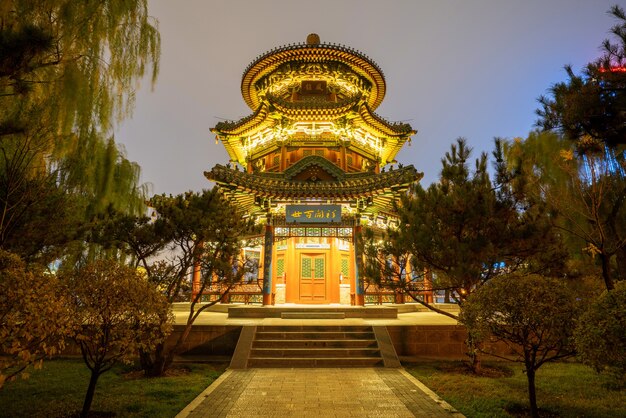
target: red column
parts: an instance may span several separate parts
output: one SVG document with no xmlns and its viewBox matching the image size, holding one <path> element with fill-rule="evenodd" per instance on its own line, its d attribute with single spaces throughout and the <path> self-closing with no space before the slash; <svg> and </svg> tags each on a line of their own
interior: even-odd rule
<svg viewBox="0 0 626 418">
<path fill-rule="evenodd" d="M 200 287 L 201 273 L 200 262 L 196 261 L 195 260 L 193 268 L 192 283 L 192 301 L 196 300 L 196 298 L 199 292 Z"/>
<path fill-rule="evenodd" d="M 433 288 L 432 272 L 430 270 L 426 269 L 425 273 L 424 282 L 424 289 L 425 289 L 423 294 L 424 300 L 427 303 L 433 303 L 434 301 L 434 297 L 432 288 Z"/>
</svg>

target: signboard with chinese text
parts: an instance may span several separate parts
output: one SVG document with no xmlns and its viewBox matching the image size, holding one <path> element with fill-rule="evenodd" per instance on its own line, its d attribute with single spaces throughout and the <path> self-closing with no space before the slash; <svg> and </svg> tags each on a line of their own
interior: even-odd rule
<svg viewBox="0 0 626 418">
<path fill-rule="evenodd" d="M 337 223 L 341 222 L 341 205 L 286 205 L 286 223 Z"/>
<path fill-rule="evenodd" d="M 301 84 L 300 94 L 305 95 L 322 95 L 327 93 L 327 82 L 323 80 L 303 80 Z"/>
</svg>

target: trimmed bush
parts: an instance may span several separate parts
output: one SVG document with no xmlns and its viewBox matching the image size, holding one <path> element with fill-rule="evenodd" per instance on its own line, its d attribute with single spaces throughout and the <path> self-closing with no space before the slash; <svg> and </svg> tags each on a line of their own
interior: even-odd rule
<svg viewBox="0 0 626 418">
<path fill-rule="evenodd" d="M 599 372 L 607 372 L 615 376 L 621 386 L 626 383 L 626 282 L 618 282 L 613 290 L 604 292 L 588 308 L 580 318 L 575 333 L 575 340 L 579 359 Z"/>
</svg>

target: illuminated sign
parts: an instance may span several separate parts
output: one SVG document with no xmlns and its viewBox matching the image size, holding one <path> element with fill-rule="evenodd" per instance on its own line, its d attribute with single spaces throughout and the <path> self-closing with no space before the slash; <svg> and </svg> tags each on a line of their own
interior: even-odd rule
<svg viewBox="0 0 626 418">
<path fill-rule="evenodd" d="M 330 249 L 330 244 L 325 243 L 327 244 L 306 243 L 299 243 L 295 245 L 296 250 L 297 249 Z"/>
<path fill-rule="evenodd" d="M 341 222 L 341 205 L 286 205 L 286 223 L 330 223 Z"/>
</svg>

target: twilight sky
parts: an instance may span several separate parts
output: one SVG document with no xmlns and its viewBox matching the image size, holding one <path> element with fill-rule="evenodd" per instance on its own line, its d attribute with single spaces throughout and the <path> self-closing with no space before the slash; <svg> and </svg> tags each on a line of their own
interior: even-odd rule
<svg viewBox="0 0 626 418">
<path fill-rule="evenodd" d="M 134 115 L 116 129 L 116 141 L 125 146 L 128 158 L 142 166 L 142 182 L 151 183 L 153 193 L 178 193 L 212 187 L 202 174 L 218 163 L 228 163 L 227 153 L 208 130 L 222 119 L 236 120 L 252 113 L 241 97 L 240 84 L 243 71 L 257 56 L 277 46 L 304 42 L 308 33 L 319 33 L 322 42 L 338 43 L 354 48 L 369 56 L 384 72 L 387 85 L 386 97 L 376 112 L 388 120 L 409 122 L 417 132 L 410 147 L 406 146 L 397 156 L 399 162 L 413 165 L 425 174 L 421 184 L 425 186 L 438 179 L 442 157 L 456 137 L 465 136 L 477 155 L 482 151 L 491 151 L 494 137 L 524 137 L 534 128 L 537 99 L 554 83 L 565 79 L 564 64 L 571 64 L 576 71 L 600 55 L 599 46 L 615 21 L 606 13 L 613 4 L 624 5 L 624 0 L 323 0 L 310 1 L 289 0 L 149 0 L 150 14 L 158 20 L 162 41 L 161 72 L 153 91 L 147 78 L 138 90 Z"/>
</svg>

